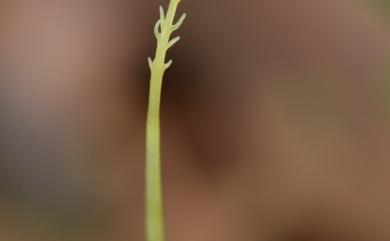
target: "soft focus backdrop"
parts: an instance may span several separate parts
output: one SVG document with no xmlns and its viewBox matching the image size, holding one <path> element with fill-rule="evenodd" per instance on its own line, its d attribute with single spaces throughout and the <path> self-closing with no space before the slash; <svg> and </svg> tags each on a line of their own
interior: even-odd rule
<svg viewBox="0 0 390 241">
<path fill-rule="evenodd" d="M 167 241 L 390 241 L 390 73 L 390 2 L 386 0 L 239 0 L 183 0 L 181 10 L 190 14 L 179 34 L 184 38 L 170 53 L 175 63 L 166 76 L 163 99 L 163 153 Z M 7 241 L 79 241 L 143 241 L 144 153 L 144 126 L 149 74 L 146 58 L 154 53 L 155 41 L 152 30 L 158 15 L 157 7 L 168 1 L 136 0 L 0 0 L 0 239 Z"/>
</svg>

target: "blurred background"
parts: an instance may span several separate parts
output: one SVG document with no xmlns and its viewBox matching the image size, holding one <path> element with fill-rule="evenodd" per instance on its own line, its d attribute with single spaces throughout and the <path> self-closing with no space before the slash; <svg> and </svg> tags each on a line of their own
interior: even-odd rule
<svg viewBox="0 0 390 241">
<path fill-rule="evenodd" d="M 183 40 L 168 53 L 175 62 L 165 77 L 162 114 L 164 189 L 168 241 L 390 241 L 390 34 L 390 0 L 238 0 L 183 0 L 180 9 L 190 15 L 178 33 Z M 167 5 L 168 1 L 156 0 L 137 1 L 133 0 L 0 0 L 0 240 L 9 241 L 100 241 L 144 241 L 144 134 L 149 74 L 146 58 L 154 54 L 155 44 L 153 26 L 158 17 L 158 5 Z"/>
</svg>

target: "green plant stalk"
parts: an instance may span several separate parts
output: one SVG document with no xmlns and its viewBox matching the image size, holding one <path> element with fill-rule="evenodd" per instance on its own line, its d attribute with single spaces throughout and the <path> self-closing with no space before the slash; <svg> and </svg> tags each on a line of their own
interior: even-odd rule
<svg viewBox="0 0 390 241">
<path fill-rule="evenodd" d="M 171 0 L 169 6 L 166 16 L 163 9 L 164 8 L 160 7 L 160 18 L 156 24 L 154 30 L 155 35 L 157 39 L 157 48 L 154 59 L 149 58 L 148 61 L 151 72 L 149 96 L 149 104 L 147 116 L 146 131 L 146 166 L 145 170 L 146 178 L 146 196 L 145 229 L 147 241 L 165 241 L 163 210 L 162 185 L 161 162 L 160 123 L 160 109 L 162 85 L 165 71 L 171 66 L 172 60 L 165 62 L 168 49 L 180 40 L 179 36 L 170 40 L 172 33 L 181 26 L 185 19 L 186 15 L 184 14 L 177 23 L 173 23 L 177 8 L 181 0 Z"/>
</svg>

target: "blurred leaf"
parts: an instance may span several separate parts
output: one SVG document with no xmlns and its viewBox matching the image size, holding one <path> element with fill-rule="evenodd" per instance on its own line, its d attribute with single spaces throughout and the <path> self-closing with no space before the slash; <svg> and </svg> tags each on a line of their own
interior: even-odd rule
<svg viewBox="0 0 390 241">
<path fill-rule="evenodd" d="M 380 9 L 382 12 L 389 16 L 390 16 L 390 0 L 377 0 L 371 1 L 373 0 L 368 0 L 368 2 L 374 4 L 376 8 Z"/>
<path fill-rule="evenodd" d="M 378 0 L 380 5 L 380 7 L 382 7 L 385 11 L 387 13 L 390 15 L 390 0 Z"/>
</svg>

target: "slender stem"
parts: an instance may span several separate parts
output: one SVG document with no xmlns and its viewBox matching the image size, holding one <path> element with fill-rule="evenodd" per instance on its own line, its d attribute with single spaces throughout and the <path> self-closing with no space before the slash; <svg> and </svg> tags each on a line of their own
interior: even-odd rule
<svg viewBox="0 0 390 241">
<path fill-rule="evenodd" d="M 149 104 L 147 116 L 146 131 L 146 167 L 145 171 L 146 177 L 146 224 L 146 241 L 165 241 L 163 210 L 161 160 L 160 121 L 160 111 L 161 93 L 164 74 L 166 70 L 170 66 L 172 62 L 165 63 L 167 51 L 178 39 L 170 41 L 171 34 L 184 22 L 185 14 L 176 26 L 173 23 L 178 4 L 181 0 L 171 0 L 169 6 L 167 14 L 165 15 L 162 8 L 160 8 L 160 20 L 156 23 L 155 33 L 157 40 L 157 48 L 154 60 L 149 59 L 149 63 L 151 71 L 150 87 L 149 94 Z"/>
<path fill-rule="evenodd" d="M 164 241 L 164 227 L 163 212 L 161 174 L 160 140 L 160 109 L 161 87 L 161 81 L 152 81 L 150 87 L 149 106 L 147 119 L 146 144 L 146 233 L 148 241 Z"/>
</svg>

